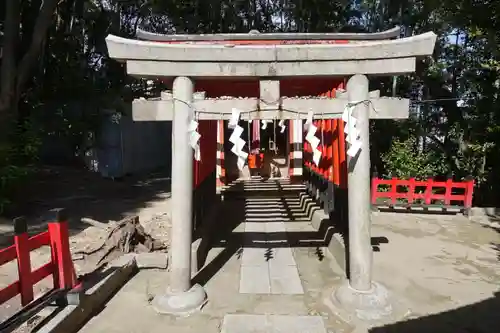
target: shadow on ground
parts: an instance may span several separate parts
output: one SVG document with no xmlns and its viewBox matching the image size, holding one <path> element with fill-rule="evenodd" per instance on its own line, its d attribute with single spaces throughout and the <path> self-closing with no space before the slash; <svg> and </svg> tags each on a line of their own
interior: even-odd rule
<svg viewBox="0 0 500 333">
<path fill-rule="evenodd" d="M 393 332 L 416 333 L 426 332 L 431 333 L 491 333 L 499 331 L 500 323 L 500 292 L 496 291 L 491 297 L 481 301 L 434 314 L 428 314 L 415 318 L 411 318 L 390 324 L 380 326 L 369 329 L 368 333 L 389 333 Z M 493 223 L 483 226 L 500 233 L 500 228 Z M 498 222 L 499 215 L 494 216 L 488 216 L 489 222 Z M 495 244 L 491 244 L 498 252 L 498 258 L 500 261 L 500 244 Z M 470 290 L 471 294 L 476 291 Z"/>
<path fill-rule="evenodd" d="M 135 213 L 157 202 L 164 200 L 170 196 L 170 175 L 163 171 L 159 171 L 140 175 L 128 176 L 115 180 L 103 178 L 100 174 L 81 169 L 58 167 L 44 167 L 23 190 L 19 191 L 13 207 L 4 218 L 0 219 L 0 246 L 11 243 L 13 233 L 12 218 L 19 216 L 25 216 L 28 220 L 30 232 L 38 232 L 45 228 L 44 213 L 53 208 L 66 208 L 70 217 L 70 230 L 72 234 L 76 233 L 89 226 L 79 221 L 83 217 L 88 217 L 107 224 L 111 220 L 119 220 L 124 217 Z"/>
<path fill-rule="evenodd" d="M 246 220 L 246 199 L 251 198 L 249 193 L 242 194 L 241 184 L 235 183 L 231 187 L 235 194 L 225 194 L 216 218 L 198 235 L 202 240 L 203 245 L 199 247 L 198 256 L 198 266 L 200 270 L 194 278 L 193 283 L 206 284 L 226 263 L 233 256 L 242 257 L 243 248 L 265 248 L 270 250 L 266 255 L 266 260 L 271 260 L 273 256 L 271 249 L 283 247 L 300 248 L 314 248 L 318 260 L 322 261 L 325 256 L 322 249 L 328 246 L 334 234 L 340 234 L 344 240 L 348 240 L 347 227 L 347 221 L 341 216 L 347 216 L 342 211 L 342 207 L 337 207 L 335 212 L 320 221 L 318 231 L 257 232 L 245 232 L 239 225 Z M 294 222 L 302 223 L 311 221 L 314 213 L 322 207 L 300 191 L 284 191 L 278 190 L 259 194 L 259 196 L 266 195 L 276 198 L 282 197 L 280 205 L 286 211 L 287 229 L 293 229 Z M 385 237 L 372 237 L 372 245 L 374 252 L 380 252 L 382 244 L 386 244 L 390 241 Z M 214 248 L 222 248 L 221 252 L 209 262 L 205 263 L 209 251 Z M 268 203 L 262 203 L 262 218 L 266 218 L 270 211 L 265 208 Z M 291 208 L 285 197 L 298 200 L 298 204 Z M 348 262 L 345 267 L 349 267 Z"/>
<path fill-rule="evenodd" d="M 218 235 L 210 243 L 213 248 L 221 248 L 222 250 L 214 259 L 206 264 L 195 277 L 193 282 L 202 284 L 206 284 L 224 265 L 233 256 L 241 256 L 242 248 L 267 248 L 272 241 L 272 248 L 283 247 L 302 247 L 316 249 L 317 259 L 323 260 L 324 255 L 320 250 L 328 245 L 333 234 L 339 233 L 347 244 L 348 237 L 346 223 L 338 212 L 322 221 L 318 231 L 294 231 L 269 233 L 257 232 L 250 232 L 244 233 L 238 225 L 245 220 L 245 197 L 228 197 L 224 202 L 216 222 Z M 416 333 L 426 332 L 433 333 L 484 333 L 497 332 L 500 324 L 500 293 L 497 292 L 489 299 L 452 310 L 431 315 L 426 315 L 382 326 L 370 328 L 369 333 L 403 332 Z M 293 207 L 296 214 L 310 218 L 319 207 L 307 200 L 300 200 L 299 204 Z M 372 237 L 371 241 L 374 252 L 384 252 L 384 245 L 391 241 L 386 237 Z M 294 216 L 289 209 L 287 228 L 293 229 L 294 220 Z M 272 253 L 266 253 L 266 259 L 272 259 Z M 288 210 L 289 206 L 285 203 L 281 206 Z M 276 197 L 285 193 L 275 193 Z"/>
<path fill-rule="evenodd" d="M 500 325 L 500 318 L 499 314 L 500 306 L 500 293 L 496 292 L 493 297 L 477 303 L 465 306 L 452 310 L 435 314 L 412 319 L 370 329 L 368 333 L 386 333 L 390 332 L 419 333 L 425 332 L 430 333 L 490 333 L 497 332 Z"/>
<path fill-rule="evenodd" d="M 496 208 L 492 214 L 486 214 L 485 217 L 488 222 L 488 223 L 483 224 L 484 227 L 495 231 L 500 234 L 500 209 Z M 500 243 L 491 243 L 492 247 L 497 253 L 497 257 L 500 262 Z"/>
</svg>

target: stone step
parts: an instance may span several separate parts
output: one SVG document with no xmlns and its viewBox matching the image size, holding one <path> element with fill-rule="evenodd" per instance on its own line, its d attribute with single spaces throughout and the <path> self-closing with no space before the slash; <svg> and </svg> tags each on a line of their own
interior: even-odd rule
<svg viewBox="0 0 500 333">
<path fill-rule="evenodd" d="M 307 196 L 302 200 L 306 200 L 308 195 L 307 195 L 303 192 L 301 192 L 298 196 L 294 195 L 280 196 L 269 196 L 265 198 L 252 197 L 248 198 L 247 202 L 279 202 L 277 203 L 284 202 L 296 202 L 300 203 L 301 199 L 300 195 L 304 196 L 305 195 Z"/>
<path fill-rule="evenodd" d="M 244 187 L 234 187 L 222 188 L 221 193 L 236 192 L 246 192 L 253 191 L 251 192 L 260 191 L 266 191 L 283 192 L 294 191 L 301 192 L 305 191 L 306 188 L 303 186 L 298 186 L 292 187 L 294 186 L 275 187 L 253 186 L 246 186 Z"/>
<path fill-rule="evenodd" d="M 307 222 L 311 221 L 311 217 L 299 217 L 295 218 L 285 217 L 271 217 L 267 218 L 263 217 L 251 217 L 249 218 L 245 218 L 245 222 Z"/>
<path fill-rule="evenodd" d="M 252 209 L 247 207 L 245 210 L 245 215 L 248 216 L 253 216 L 258 215 L 256 216 L 272 214 L 275 215 L 299 215 L 304 214 L 309 210 L 301 209 L 261 209 L 256 209 L 258 208 Z"/>
</svg>

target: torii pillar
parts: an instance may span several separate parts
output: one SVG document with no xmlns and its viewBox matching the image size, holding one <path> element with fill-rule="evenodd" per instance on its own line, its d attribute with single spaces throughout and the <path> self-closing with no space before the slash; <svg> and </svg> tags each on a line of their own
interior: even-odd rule
<svg viewBox="0 0 500 333">
<path fill-rule="evenodd" d="M 372 280 L 373 251 L 371 241 L 370 165 L 369 124 L 370 105 L 369 100 L 369 82 L 367 77 L 363 75 L 354 75 L 349 79 L 346 87 L 349 103 L 355 105 L 352 116 L 357 120 L 356 127 L 359 131 L 362 147 L 355 157 L 348 157 L 347 163 L 348 173 L 348 220 L 349 268 L 349 279 L 331 295 L 332 302 L 353 313 L 362 320 L 377 320 L 392 313 L 392 307 L 389 297 L 389 293 L 384 286 Z"/>
<path fill-rule="evenodd" d="M 157 296 L 154 305 L 159 312 L 180 315 L 189 314 L 201 308 L 206 301 L 206 293 L 200 285 L 191 286 L 190 254 L 192 225 L 192 149 L 189 145 L 188 126 L 194 110 L 199 111 L 199 119 L 226 120 L 231 119 L 231 109 L 236 108 L 242 111 L 241 119 L 307 119 L 308 110 L 315 110 L 314 119 L 339 119 L 347 106 L 356 104 L 353 114 L 356 119 L 362 145 L 361 151 L 348 161 L 348 191 L 350 279 L 330 296 L 333 301 L 363 319 L 377 319 L 391 312 L 387 291 L 380 285 L 372 281 L 372 255 L 370 227 L 370 187 L 369 118 L 399 119 L 408 117 L 409 101 L 404 99 L 369 96 L 367 75 L 380 76 L 392 76 L 415 71 L 416 57 L 432 55 L 437 36 L 431 32 L 407 38 L 391 40 L 399 35 L 399 27 L 388 31 L 372 34 L 238 34 L 198 35 L 164 35 L 148 33 L 139 29 L 138 36 L 141 40 L 132 40 L 110 35 L 106 39 L 110 57 L 126 62 L 128 74 L 141 77 L 174 77 L 173 95 L 170 99 L 133 101 L 133 116 L 135 121 L 173 121 L 172 198 L 173 202 L 172 227 L 171 267 L 170 284 L 166 294 Z M 313 78 L 317 77 L 341 78 L 350 77 L 347 87 L 347 96 L 330 99 L 280 97 L 279 79 L 288 78 Z M 261 98 L 193 99 L 193 79 L 228 79 L 260 80 Z M 272 105 L 261 100 L 265 90 L 275 92 Z M 337 44 L 336 40 L 357 42 Z"/>
<path fill-rule="evenodd" d="M 191 285 L 191 250 L 193 227 L 192 217 L 193 213 L 193 149 L 187 144 L 190 140 L 189 125 L 194 118 L 193 106 L 194 102 L 194 84 L 191 78 L 181 76 L 174 79 L 172 93 L 173 106 L 172 147 L 172 174 L 171 178 L 172 208 L 171 216 L 173 221 L 171 231 L 171 244 L 170 283 L 165 293 L 154 298 L 153 305 L 159 313 L 187 315 L 201 308 L 206 302 L 207 298 L 205 290 L 200 284 Z M 165 93 L 162 99 L 170 97 Z"/>
</svg>

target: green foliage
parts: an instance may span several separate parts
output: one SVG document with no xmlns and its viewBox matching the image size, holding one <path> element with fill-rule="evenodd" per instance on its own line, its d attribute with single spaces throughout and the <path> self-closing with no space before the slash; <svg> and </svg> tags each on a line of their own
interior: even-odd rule
<svg viewBox="0 0 500 333">
<path fill-rule="evenodd" d="M 28 120 L 21 126 L 17 126 L 7 142 L 0 146 L 0 214 L 3 214 L 8 207 L 12 204 L 12 200 L 16 193 L 16 189 L 27 181 L 34 172 L 40 146 L 40 142 L 37 128 L 32 125 Z"/>
<path fill-rule="evenodd" d="M 417 146 L 415 138 L 411 138 L 404 141 L 394 140 L 388 152 L 382 155 L 382 159 L 385 165 L 387 176 L 391 177 L 395 177 L 403 179 L 408 179 L 412 177 L 419 179 L 423 179 L 436 176 L 444 171 L 441 163 L 435 159 L 432 155 L 427 152 L 420 152 Z"/>
<path fill-rule="evenodd" d="M 350 1 L 230 0 L 73 0 L 59 2 L 36 64 L 32 66 L 32 78 L 18 94 L 29 115 L 36 114 L 42 135 L 55 137 L 70 143 L 78 156 L 86 149 L 85 143 L 88 133 L 99 132 L 100 110 L 115 107 L 118 100 L 127 105 L 132 98 L 147 95 L 156 89 L 147 90 L 144 82 L 128 76 L 123 65 L 108 58 L 104 38 L 110 33 L 132 39 L 139 23 L 153 32 L 170 33 L 245 33 L 254 28 L 262 32 L 377 32 L 401 25 L 406 36 L 432 31 L 439 36 L 435 51 L 431 58 L 418 60 L 415 74 L 398 76 L 395 92 L 390 78 L 370 78 L 370 89 L 379 89 L 383 96 L 395 95 L 422 101 L 416 114 L 408 121 L 379 120 L 372 122 L 371 147 L 373 167 L 391 176 L 420 178 L 452 173 L 458 178 L 472 174 L 481 187 L 481 197 L 499 198 L 500 192 L 500 157 L 500 25 L 500 1 L 442 0 L 377 1 L 373 0 Z M 37 131 L 29 130 L 19 133 L 0 149 L 0 166 L 4 183 L 14 184 L 28 175 L 23 168 L 33 165 L 41 134 Z M 39 8 L 38 2 L 21 1 L 22 36 L 18 48 L 20 53 L 29 48 L 31 30 Z M 425 138 L 425 149 L 418 151 L 415 141 L 416 136 Z M 3 29 L 5 6 L 0 5 L 0 33 Z"/>
</svg>

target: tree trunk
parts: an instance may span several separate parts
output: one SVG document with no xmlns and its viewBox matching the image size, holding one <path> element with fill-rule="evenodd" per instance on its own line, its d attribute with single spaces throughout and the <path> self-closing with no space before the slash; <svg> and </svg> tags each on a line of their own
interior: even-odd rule
<svg viewBox="0 0 500 333">
<path fill-rule="evenodd" d="M 0 122 L 5 125 L 5 121 L 17 116 L 18 104 L 21 92 L 30 76 L 31 70 L 33 66 L 36 62 L 48 29 L 52 21 L 52 17 L 58 4 L 57 0 L 45 0 L 34 25 L 33 34 L 29 45 L 26 52 L 22 57 L 19 63 L 15 60 L 19 58 L 18 51 L 21 11 L 19 0 L 6 0 L 6 13 L 2 65 L 0 71 Z"/>
<path fill-rule="evenodd" d="M 12 106 L 12 102 L 15 98 L 16 93 L 15 91 L 17 47 L 19 38 L 20 20 L 20 5 L 18 0 L 6 0 L 5 4 L 6 8 L 5 16 L 4 37 L 4 43 L 2 53 L 2 63 L 0 71 L 0 121 L 3 122 L 9 118 L 10 110 Z"/>
</svg>

